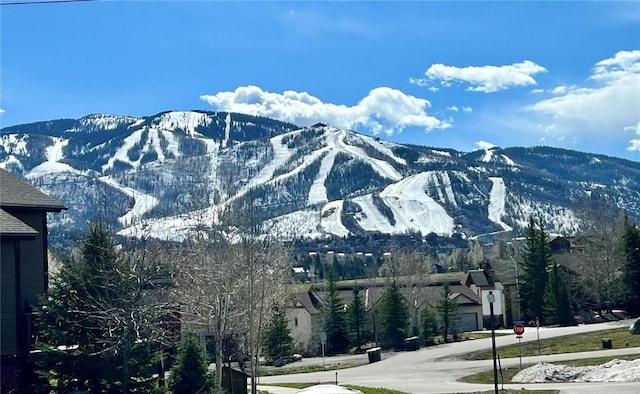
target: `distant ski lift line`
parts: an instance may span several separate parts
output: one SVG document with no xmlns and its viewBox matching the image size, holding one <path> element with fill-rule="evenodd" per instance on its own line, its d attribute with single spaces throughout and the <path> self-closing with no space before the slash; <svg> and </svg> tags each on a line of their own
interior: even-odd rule
<svg viewBox="0 0 640 394">
<path fill-rule="evenodd" d="M 26 5 L 49 4 L 63 3 L 86 2 L 91 2 L 102 1 L 100 0 L 43 0 L 41 1 L 20 1 L 4 2 L 0 2 L 0 6 L 7 6 Z"/>
</svg>

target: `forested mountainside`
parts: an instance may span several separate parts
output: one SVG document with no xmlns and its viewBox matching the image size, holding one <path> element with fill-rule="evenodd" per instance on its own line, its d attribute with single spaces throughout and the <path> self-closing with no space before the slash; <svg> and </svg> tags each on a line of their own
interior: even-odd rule
<svg viewBox="0 0 640 394">
<path fill-rule="evenodd" d="M 261 231 L 283 238 L 382 234 L 429 233 L 467 238 L 492 233 L 519 233 L 531 215 L 542 220 L 549 231 L 569 235 L 579 231 L 582 208 L 589 198 L 607 199 L 636 219 L 640 217 L 640 163 L 618 158 L 548 147 L 512 147 L 466 152 L 422 146 L 400 144 L 319 123 L 305 128 L 271 119 L 234 113 L 195 111 L 172 111 L 141 118 L 96 114 L 77 119 L 64 119 L 6 127 L 1 130 L 0 165 L 68 205 L 69 211 L 51 217 L 51 235 L 70 237 L 84 233 L 88 221 L 101 217 L 121 234 L 177 239 L 200 227 L 231 222 L 234 227 L 260 224 Z"/>
</svg>

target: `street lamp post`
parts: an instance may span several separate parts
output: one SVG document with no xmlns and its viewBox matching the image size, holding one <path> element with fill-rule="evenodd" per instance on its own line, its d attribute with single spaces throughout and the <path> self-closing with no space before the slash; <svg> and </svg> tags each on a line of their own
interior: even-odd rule
<svg viewBox="0 0 640 394">
<path fill-rule="evenodd" d="M 510 256 L 510 258 L 514 265 L 515 269 L 516 290 L 516 297 L 518 308 L 518 319 L 516 320 L 521 320 L 522 318 L 521 302 L 520 298 L 519 285 L 519 278 L 518 265 L 514 258 Z"/>
<path fill-rule="evenodd" d="M 495 297 L 492 291 L 489 291 L 487 298 L 489 304 L 490 312 L 491 328 L 492 348 L 493 368 L 494 382 L 495 394 L 498 394 L 498 384 L 497 373 L 496 350 L 495 337 L 494 314 L 494 307 Z"/>
</svg>

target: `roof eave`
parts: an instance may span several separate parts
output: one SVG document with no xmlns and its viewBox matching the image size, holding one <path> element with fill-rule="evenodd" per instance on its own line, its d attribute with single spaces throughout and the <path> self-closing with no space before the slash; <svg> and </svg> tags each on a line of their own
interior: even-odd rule
<svg viewBox="0 0 640 394">
<path fill-rule="evenodd" d="M 7 208 L 11 209 L 14 208 L 34 210 L 43 210 L 49 212 L 60 212 L 69 208 L 63 205 L 39 205 L 17 204 L 12 204 L 0 203 L 0 208 Z"/>
</svg>

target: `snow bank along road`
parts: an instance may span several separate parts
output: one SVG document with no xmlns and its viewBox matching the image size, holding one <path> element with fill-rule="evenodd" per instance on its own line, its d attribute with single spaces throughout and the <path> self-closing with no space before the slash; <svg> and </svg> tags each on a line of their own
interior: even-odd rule
<svg viewBox="0 0 640 394">
<path fill-rule="evenodd" d="M 454 357 L 470 352 L 491 348 L 491 338 L 447 344 L 426 348 L 413 352 L 394 353 L 390 358 L 385 354 L 382 361 L 348 369 L 338 370 L 338 380 L 340 384 L 351 384 L 372 387 L 383 387 L 416 394 L 429 393 L 455 393 L 491 390 L 494 385 L 469 384 L 455 381 L 461 377 L 483 371 L 492 369 L 492 360 L 459 360 Z M 640 394 L 638 382 L 606 383 L 589 383 L 504 384 L 504 388 L 557 389 L 564 393 L 602 393 L 607 392 Z M 640 354 L 640 348 L 627 348 L 623 349 L 529 357 L 523 357 L 523 363 L 552 362 L 583 358 L 599 357 L 609 355 Z M 572 335 L 620 327 L 628 327 L 631 321 L 624 321 L 572 327 L 548 328 L 540 328 L 540 339 L 566 335 Z M 260 384 L 291 382 L 331 382 L 336 380 L 336 370 L 324 372 L 266 377 L 260 378 Z M 496 346 L 503 346 L 518 343 L 510 329 L 510 335 L 496 337 Z M 523 342 L 536 340 L 536 330 L 529 328 L 524 335 Z M 502 367 L 517 366 L 519 362 L 518 358 L 501 359 Z"/>
</svg>

